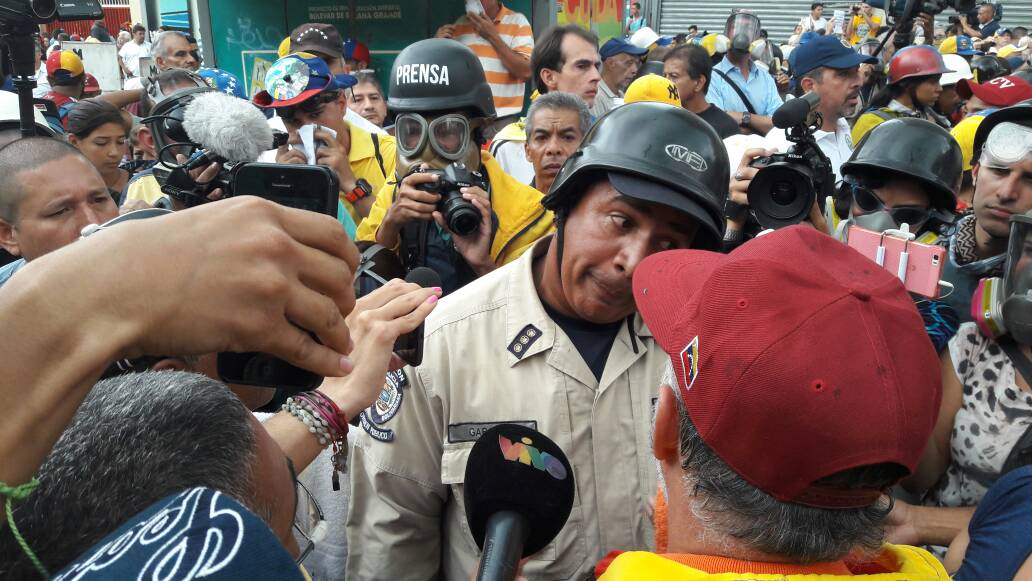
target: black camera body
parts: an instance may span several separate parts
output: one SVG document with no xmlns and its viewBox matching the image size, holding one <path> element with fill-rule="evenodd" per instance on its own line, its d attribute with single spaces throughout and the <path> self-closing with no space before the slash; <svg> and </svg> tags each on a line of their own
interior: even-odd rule
<svg viewBox="0 0 1032 581">
<path fill-rule="evenodd" d="M 481 173 L 470 170 L 460 163 L 452 163 L 443 170 L 425 170 L 421 172 L 439 176 L 437 181 L 417 185 L 418 190 L 439 194 L 441 198 L 436 207 L 441 213 L 449 230 L 459 236 L 466 237 L 471 236 L 478 232 L 482 218 L 478 208 L 462 197 L 461 188 L 470 187 L 479 187 L 487 192 L 488 186 L 487 181 Z"/>
<path fill-rule="evenodd" d="M 749 207 L 755 220 L 765 229 L 775 229 L 800 223 L 807 218 L 816 199 L 822 211 L 826 197 L 833 195 L 835 178 L 830 161 L 817 144 L 813 134 L 823 124 L 822 116 L 815 111 L 820 101 L 811 94 L 789 102 L 790 106 L 775 112 L 774 119 L 775 126 L 786 129 L 788 140 L 794 143 L 789 152 L 755 158 L 749 165 L 760 169 L 751 181 L 747 193 Z M 809 102 L 809 107 L 805 106 L 804 100 Z"/>
</svg>

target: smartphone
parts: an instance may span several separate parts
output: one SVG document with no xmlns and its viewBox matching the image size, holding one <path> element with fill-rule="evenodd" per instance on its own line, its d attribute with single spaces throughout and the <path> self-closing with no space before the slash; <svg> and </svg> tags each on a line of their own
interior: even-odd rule
<svg viewBox="0 0 1032 581">
<path fill-rule="evenodd" d="M 907 291 L 930 298 L 938 298 L 940 294 L 940 282 L 945 260 L 945 247 L 920 243 L 851 226 L 848 233 L 848 245 L 899 277 Z M 906 253 L 905 261 L 902 257 Z"/>
<path fill-rule="evenodd" d="M 289 207 L 308 210 L 336 217 L 339 191 L 339 180 L 332 170 L 323 166 L 295 165 L 268 163 L 247 163 L 235 168 L 231 179 L 233 195 L 252 195 L 264 198 Z"/>
<path fill-rule="evenodd" d="M 233 195 L 254 195 L 290 207 L 312 211 L 336 217 L 338 200 L 339 181 L 334 171 L 322 166 L 289 165 L 262 163 L 246 163 L 235 168 L 231 180 Z M 318 387 L 323 382 L 323 376 L 295 366 L 265 353 L 251 352 L 240 353 L 220 352 L 217 357 L 218 372 L 223 381 L 228 383 L 277 388 L 290 393 L 309 391 Z"/>
</svg>

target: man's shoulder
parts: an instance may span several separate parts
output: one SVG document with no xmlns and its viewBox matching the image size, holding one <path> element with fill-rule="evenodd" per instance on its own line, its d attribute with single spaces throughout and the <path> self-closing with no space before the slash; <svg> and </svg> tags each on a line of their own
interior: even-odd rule
<svg viewBox="0 0 1032 581">
<path fill-rule="evenodd" d="M 499 15 L 499 19 L 506 24 L 514 24 L 530 26 L 529 21 L 525 15 L 520 12 L 511 9 L 506 6 L 502 5 L 500 14 Z"/>
<path fill-rule="evenodd" d="M 496 323 L 492 313 L 501 309 L 506 303 L 506 291 L 512 277 L 518 275 L 518 269 L 526 267 L 517 260 L 480 277 L 442 299 L 425 321 L 425 336 L 428 341 L 433 336 L 445 336 L 437 332 L 460 321 L 479 319 L 472 324 L 483 323 L 486 327 L 493 327 Z"/>
</svg>

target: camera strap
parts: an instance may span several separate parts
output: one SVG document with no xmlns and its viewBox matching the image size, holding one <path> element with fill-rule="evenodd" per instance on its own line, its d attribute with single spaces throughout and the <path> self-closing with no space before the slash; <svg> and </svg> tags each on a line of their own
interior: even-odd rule
<svg viewBox="0 0 1032 581">
<path fill-rule="evenodd" d="M 712 71 L 723 78 L 737 94 L 740 97 L 748 111 L 751 115 L 755 115 L 756 111 L 743 90 L 724 72 L 713 67 Z"/>
<path fill-rule="evenodd" d="M 384 160 L 380 148 L 380 144 L 378 134 L 374 133 L 370 133 L 374 151 L 374 155 L 377 161 L 382 174 L 386 180 L 388 174 L 386 173 Z"/>
</svg>

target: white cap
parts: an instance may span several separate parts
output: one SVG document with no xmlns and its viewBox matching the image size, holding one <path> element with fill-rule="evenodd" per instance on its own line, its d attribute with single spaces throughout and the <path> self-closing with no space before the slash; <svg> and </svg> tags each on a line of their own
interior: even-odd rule
<svg viewBox="0 0 1032 581">
<path fill-rule="evenodd" d="M 630 43 L 639 48 L 646 49 L 655 43 L 660 37 L 654 30 L 649 27 L 642 27 L 630 37 Z"/>
<path fill-rule="evenodd" d="M 19 102 L 18 95 L 8 91 L 0 91 L 0 122 L 20 121 Z M 33 107 L 34 120 L 37 126 L 41 128 L 45 128 L 49 136 L 53 134 L 53 130 L 39 109 Z"/>
<path fill-rule="evenodd" d="M 974 78 L 969 64 L 963 56 L 956 54 L 947 54 L 942 55 L 943 61 L 946 66 L 951 72 L 943 73 L 940 80 L 940 85 L 945 86 L 957 84 L 961 79 L 966 79 L 970 80 Z"/>
</svg>

